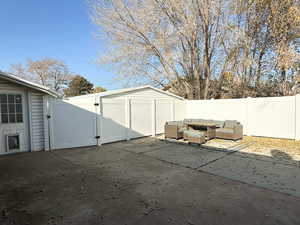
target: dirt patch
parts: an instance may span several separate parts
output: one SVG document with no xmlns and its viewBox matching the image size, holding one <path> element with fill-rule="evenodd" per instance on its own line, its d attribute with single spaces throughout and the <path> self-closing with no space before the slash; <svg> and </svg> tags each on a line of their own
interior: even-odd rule
<svg viewBox="0 0 300 225">
<path fill-rule="evenodd" d="M 227 148 L 225 149 L 231 148 L 237 145 L 242 145 L 247 146 L 240 149 L 240 152 L 244 152 L 246 153 L 262 155 L 275 158 L 274 159 L 293 162 L 295 164 L 299 164 L 298 161 L 300 161 L 300 141 L 297 141 L 285 139 L 278 139 L 272 138 L 256 137 L 244 136 L 242 140 L 235 141 L 218 139 L 214 139 L 207 142 L 202 146 L 207 146 L 221 148 Z"/>
</svg>

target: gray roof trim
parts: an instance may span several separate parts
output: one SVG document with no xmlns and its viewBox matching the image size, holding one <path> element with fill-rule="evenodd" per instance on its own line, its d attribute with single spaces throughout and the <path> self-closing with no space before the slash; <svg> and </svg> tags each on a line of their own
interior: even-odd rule
<svg viewBox="0 0 300 225">
<path fill-rule="evenodd" d="M 16 76 L 12 74 L 7 73 L 2 71 L 0 71 L 0 78 L 2 78 L 4 79 L 20 85 L 25 86 L 32 89 L 39 91 L 52 96 L 55 97 L 59 97 L 59 95 L 57 92 L 53 91 L 47 87 L 31 82 Z"/>
</svg>

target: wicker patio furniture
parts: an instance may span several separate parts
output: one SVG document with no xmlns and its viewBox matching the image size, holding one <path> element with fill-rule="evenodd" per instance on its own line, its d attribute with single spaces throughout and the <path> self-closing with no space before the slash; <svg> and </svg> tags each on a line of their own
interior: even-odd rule
<svg viewBox="0 0 300 225">
<path fill-rule="evenodd" d="M 183 137 L 183 132 L 186 128 L 185 123 L 184 125 L 183 121 L 169 121 L 171 122 L 166 122 L 165 127 L 165 138 L 178 139 L 184 138 Z"/>
<path fill-rule="evenodd" d="M 242 139 L 243 135 L 243 127 L 238 121 L 234 120 L 227 120 L 224 122 L 224 126 L 216 129 L 216 137 L 219 138 L 224 139 L 237 140 Z"/>
<path fill-rule="evenodd" d="M 184 133 L 184 139 L 188 141 L 190 143 L 194 143 L 201 144 L 205 143 L 206 139 L 205 138 L 205 132 L 200 131 L 196 130 L 185 130 Z"/>
</svg>

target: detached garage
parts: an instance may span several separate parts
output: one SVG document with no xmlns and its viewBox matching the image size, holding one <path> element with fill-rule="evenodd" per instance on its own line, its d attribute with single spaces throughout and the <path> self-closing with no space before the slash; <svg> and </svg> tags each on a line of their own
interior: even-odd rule
<svg viewBox="0 0 300 225">
<path fill-rule="evenodd" d="M 32 83 L 15 76 L 0 71 L 0 155 L 5 154 L 21 152 L 38 151 L 49 149 L 47 111 L 48 99 L 57 97 L 57 94 L 46 87 Z"/>
<path fill-rule="evenodd" d="M 164 125 L 166 121 L 177 120 L 183 119 L 184 115 L 184 102 L 182 98 L 175 95 L 150 86 L 142 86 L 142 87 L 122 89 L 87 95 L 69 98 L 63 101 L 58 100 L 51 102 L 51 127 L 53 128 L 51 134 L 51 145 L 53 149 L 78 147 L 95 145 L 99 145 L 112 142 L 153 135 L 164 133 Z"/>
</svg>

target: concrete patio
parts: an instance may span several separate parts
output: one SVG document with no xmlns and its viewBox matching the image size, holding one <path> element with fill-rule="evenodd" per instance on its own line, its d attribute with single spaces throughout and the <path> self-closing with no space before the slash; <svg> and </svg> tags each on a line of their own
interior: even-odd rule
<svg viewBox="0 0 300 225">
<path fill-rule="evenodd" d="M 189 225 L 204 224 L 235 224 L 300 224 L 300 169 L 297 163 L 291 163 L 264 156 L 241 152 L 242 146 L 237 146 L 231 149 L 204 149 L 197 146 L 190 146 L 166 142 L 153 138 L 144 138 L 125 142 L 120 142 L 92 148 L 84 148 L 60 150 L 49 152 L 27 153 L 0 157 L 0 224 L 79 224 L 185 224 Z"/>
</svg>

